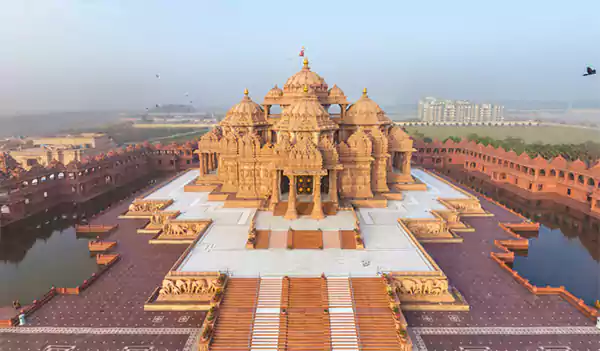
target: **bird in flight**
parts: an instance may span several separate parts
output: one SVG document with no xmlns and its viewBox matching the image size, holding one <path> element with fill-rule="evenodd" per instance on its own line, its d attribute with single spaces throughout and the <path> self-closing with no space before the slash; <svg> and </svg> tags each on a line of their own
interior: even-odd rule
<svg viewBox="0 0 600 351">
<path fill-rule="evenodd" d="M 583 74 L 583 76 L 595 75 L 596 73 L 596 69 L 594 69 L 588 66 L 586 69 L 587 74 Z"/>
</svg>

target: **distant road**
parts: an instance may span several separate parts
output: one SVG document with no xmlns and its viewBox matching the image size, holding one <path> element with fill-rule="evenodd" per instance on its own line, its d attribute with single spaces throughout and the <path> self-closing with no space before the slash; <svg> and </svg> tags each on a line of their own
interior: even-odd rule
<svg viewBox="0 0 600 351">
<path fill-rule="evenodd" d="M 556 126 L 572 128 L 597 130 L 600 131 L 600 127 L 595 127 L 576 124 L 565 124 L 543 121 L 514 121 L 492 122 L 476 122 L 472 123 L 446 122 L 395 121 L 394 121 L 394 124 L 401 126 L 444 126 L 453 127 L 476 126 L 502 127 L 519 126 Z M 133 124 L 134 128 L 170 129 L 178 129 L 176 128 L 187 129 L 193 128 L 197 129 L 206 128 L 211 128 L 219 124 L 217 123 L 207 123 L 205 124 Z"/>
<path fill-rule="evenodd" d="M 196 124 L 192 123 L 188 124 L 158 124 L 152 123 L 140 124 L 136 123 L 132 125 L 135 128 L 158 129 L 174 129 L 179 128 L 184 129 L 197 128 L 195 129 L 204 128 L 210 128 L 216 125 L 211 123 L 205 124 Z"/>
</svg>

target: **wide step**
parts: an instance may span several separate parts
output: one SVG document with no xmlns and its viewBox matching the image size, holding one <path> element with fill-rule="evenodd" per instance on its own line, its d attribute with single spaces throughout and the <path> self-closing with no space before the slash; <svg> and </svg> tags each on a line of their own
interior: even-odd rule
<svg viewBox="0 0 600 351">
<path fill-rule="evenodd" d="M 347 277 L 332 277 L 327 279 L 327 286 L 329 309 L 330 330 L 332 351 L 351 350 L 359 350 L 358 345 L 358 338 L 356 329 L 356 325 L 350 282 Z"/>
<path fill-rule="evenodd" d="M 274 278 L 261 278 L 258 296 L 257 306 L 254 317 L 251 346 L 251 350 L 277 350 L 278 348 L 281 306 L 282 284 L 283 277 L 278 277 Z"/>
</svg>

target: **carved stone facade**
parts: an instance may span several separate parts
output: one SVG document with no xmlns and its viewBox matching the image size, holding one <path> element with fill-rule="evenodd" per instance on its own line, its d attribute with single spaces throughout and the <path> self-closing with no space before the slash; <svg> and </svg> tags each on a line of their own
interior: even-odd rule
<svg viewBox="0 0 600 351">
<path fill-rule="evenodd" d="M 399 299 L 406 302 L 417 303 L 421 302 L 428 303 L 437 303 L 435 302 L 449 303 L 454 302 L 455 298 L 450 290 L 447 278 L 441 273 L 433 275 L 405 275 L 401 274 L 395 275 L 394 273 L 391 283 Z"/>
<path fill-rule="evenodd" d="M 176 220 L 175 220 L 167 219 L 163 226 L 162 233 L 163 236 L 188 237 L 195 237 L 207 226 L 206 222 Z"/>
<path fill-rule="evenodd" d="M 128 215 L 139 214 L 137 215 L 146 216 L 150 218 L 159 211 L 163 210 L 173 202 L 172 200 L 167 200 L 163 201 L 159 200 L 137 200 L 131 204 L 128 209 Z"/>
<path fill-rule="evenodd" d="M 273 208 L 287 196 L 288 210 L 285 218 L 297 218 L 296 205 L 299 196 L 310 195 L 314 204 L 312 218 L 323 218 L 322 202 L 338 203 L 338 196 L 351 199 L 371 199 L 379 194 L 391 191 L 388 184 L 413 182 L 410 172 L 410 162 L 412 151 L 412 141 L 404 131 L 395 126 L 376 103 L 369 98 L 365 89 L 361 98 L 351 106 L 341 89 L 335 86 L 330 89 L 324 79 L 310 69 L 306 59 L 302 70 L 289 78 L 282 89 L 276 87 L 267 93 L 262 105 L 253 102 L 246 90 L 241 101 L 229 110 L 220 125 L 202 137 L 199 143 L 200 174 L 196 184 L 218 184 L 222 193 L 232 193 L 239 199 L 270 199 L 269 205 Z M 340 107 L 339 115 L 329 111 L 334 104 Z M 274 107 L 282 109 L 280 114 L 274 113 Z"/>
<path fill-rule="evenodd" d="M 221 286 L 218 279 L 218 276 L 203 276 L 199 277 L 183 277 L 179 278 L 173 277 L 169 277 L 164 279 L 158 293 L 157 301 L 189 300 L 192 301 L 210 301 Z"/>
</svg>

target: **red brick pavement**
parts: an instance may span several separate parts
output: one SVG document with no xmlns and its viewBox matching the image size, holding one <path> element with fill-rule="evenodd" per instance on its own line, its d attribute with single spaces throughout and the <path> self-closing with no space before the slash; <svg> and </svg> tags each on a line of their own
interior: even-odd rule
<svg viewBox="0 0 600 351">
<path fill-rule="evenodd" d="M 593 337 L 585 335 L 468 335 L 423 335 L 422 337 L 428 350 L 441 350 L 482 351 L 494 351 L 498 350 L 507 351 L 538 351 L 542 350 L 553 351 L 595 351 L 599 350 L 600 337 Z"/>
<path fill-rule="evenodd" d="M 0 350 L 5 351 L 27 351 L 50 350 L 50 349 L 63 351 L 113 351 L 146 351 L 170 351 L 183 350 L 185 344 L 188 339 L 188 335 L 94 335 L 84 334 L 74 335 L 52 334 L 14 334 L 12 335 L 0 334 Z M 70 350 L 69 347 L 75 347 Z"/>
</svg>

